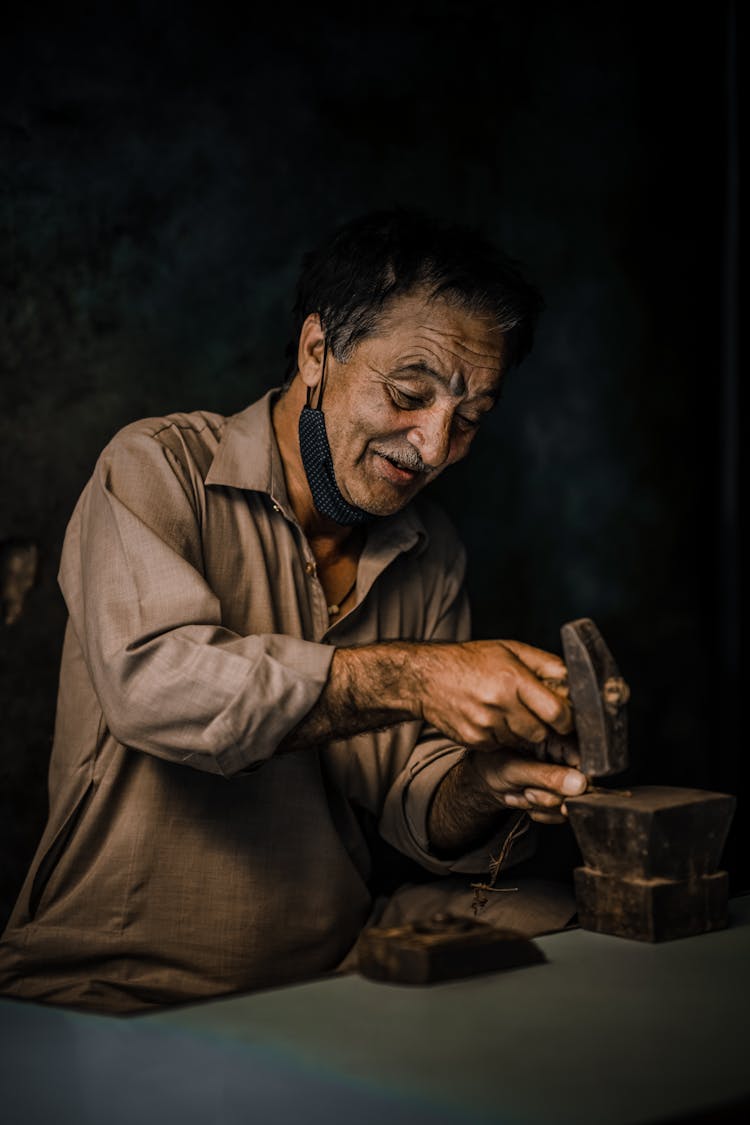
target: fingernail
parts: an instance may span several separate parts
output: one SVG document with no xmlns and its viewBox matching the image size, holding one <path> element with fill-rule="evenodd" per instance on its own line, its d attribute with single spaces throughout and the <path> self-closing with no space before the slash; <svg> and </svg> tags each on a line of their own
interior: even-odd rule
<svg viewBox="0 0 750 1125">
<path fill-rule="evenodd" d="M 586 786 L 586 779 L 581 773 L 574 771 L 569 771 L 563 782 L 562 788 L 563 792 L 571 796 L 579 794 L 583 792 Z"/>
<path fill-rule="evenodd" d="M 537 803 L 535 795 L 529 791 L 524 791 L 524 797 L 528 803 L 533 805 Z"/>
</svg>

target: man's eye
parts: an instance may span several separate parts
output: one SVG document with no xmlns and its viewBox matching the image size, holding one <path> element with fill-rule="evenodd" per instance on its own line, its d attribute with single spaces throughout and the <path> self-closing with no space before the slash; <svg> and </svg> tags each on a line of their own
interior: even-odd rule
<svg viewBox="0 0 750 1125">
<path fill-rule="evenodd" d="M 418 410 L 426 405 L 425 400 L 421 397 L 409 395 L 401 391 L 394 387 L 388 387 L 389 393 L 395 405 L 401 409 L 408 410 Z"/>
<path fill-rule="evenodd" d="M 477 429 L 480 423 L 480 419 L 457 414 L 455 418 L 457 425 L 462 429 L 466 431 L 472 431 Z"/>
</svg>

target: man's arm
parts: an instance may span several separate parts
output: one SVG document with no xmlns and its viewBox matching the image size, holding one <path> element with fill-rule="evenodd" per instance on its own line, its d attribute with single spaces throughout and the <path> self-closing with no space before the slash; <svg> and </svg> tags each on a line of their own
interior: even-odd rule
<svg viewBox="0 0 750 1125">
<path fill-rule="evenodd" d="M 559 658 L 513 642 L 453 642 L 449 631 L 426 643 L 395 642 L 340 650 L 287 635 L 238 636 L 223 626 L 221 604 L 202 573 L 200 521 L 188 482 L 173 457 L 141 424 L 114 441 L 103 455 L 71 521 L 59 577 L 72 622 L 110 731 L 123 743 L 174 762 L 228 775 L 243 771 L 282 750 L 299 749 L 411 719 L 433 726 L 455 744 L 484 750 L 544 739 L 551 729 L 570 729 L 570 708 L 540 681 L 565 675 Z"/>
<path fill-rule="evenodd" d="M 531 743 L 541 744 L 554 735 L 567 735 L 572 728 L 572 716 L 565 694 L 546 686 L 541 679 L 563 681 L 566 667 L 558 657 L 516 642 L 479 642 L 431 644 L 390 643 L 336 651 L 326 686 L 317 704 L 283 742 L 279 750 L 295 750 L 419 716 L 462 745 L 472 748 L 444 777 L 431 802 L 427 825 L 431 847 L 438 858 L 454 857 L 473 848 L 497 831 L 505 811 L 523 809 L 539 822 L 552 823 L 564 820 L 564 798 L 585 791 L 586 777 L 576 769 L 537 760 L 522 751 Z"/>
<path fill-rule="evenodd" d="M 563 679 L 567 672 L 561 658 L 515 641 L 479 641 L 460 643 L 427 643 L 393 642 L 336 650 L 327 681 L 319 700 L 282 742 L 282 750 L 297 750 L 415 718 L 422 719 L 465 747 L 486 750 L 544 742 L 552 730 L 564 735 L 572 730 L 572 717 L 568 701 L 543 683 L 542 679 Z"/>
</svg>

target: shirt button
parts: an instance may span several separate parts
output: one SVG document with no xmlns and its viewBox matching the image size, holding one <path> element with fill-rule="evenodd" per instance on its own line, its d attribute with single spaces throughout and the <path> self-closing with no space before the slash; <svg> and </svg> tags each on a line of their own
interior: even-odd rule
<svg viewBox="0 0 750 1125">
<path fill-rule="evenodd" d="M 280 512 L 280 508 L 277 503 L 273 503 L 272 506 L 274 512 L 278 513 Z"/>
<path fill-rule="evenodd" d="M 307 574 L 311 576 L 315 574 L 316 568 L 315 563 L 311 561 L 308 561 L 305 566 L 305 570 Z"/>
</svg>

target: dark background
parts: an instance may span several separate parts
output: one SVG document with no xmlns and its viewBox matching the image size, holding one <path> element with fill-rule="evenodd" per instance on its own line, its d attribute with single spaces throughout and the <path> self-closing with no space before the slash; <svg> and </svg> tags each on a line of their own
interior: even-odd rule
<svg viewBox="0 0 750 1125">
<path fill-rule="evenodd" d="M 557 650 L 559 625 L 582 614 L 595 618 L 631 685 L 633 779 L 744 792 L 741 773 L 738 569 L 736 267 L 732 181 L 731 10 L 721 2 L 699 11 L 676 3 L 434 2 L 298 8 L 279 2 L 240 24 L 217 4 L 201 10 L 155 3 L 95 5 L 53 19 L 33 9 L 4 29 L 0 73 L 0 363 L 2 367 L 0 539 L 29 538 L 41 547 L 41 575 L 17 624 L 0 628 L 1 690 L 0 907 L 9 910 L 43 824 L 57 672 L 65 613 L 54 579 L 64 527 L 100 449 L 120 426 L 138 417 L 180 410 L 236 411 L 281 379 L 291 294 L 301 254 L 332 226 L 371 207 L 416 203 L 452 219 L 479 225 L 523 263 L 545 293 L 547 308 L 533 355 L 509 380 L 503 401 L 468 459 L 435 485 L 468 545 L 476 635 L 514 637 Z M 741 800 L 726 856 L 736 891 L 749 884 L 746 814 Z"/>
</svg>

